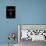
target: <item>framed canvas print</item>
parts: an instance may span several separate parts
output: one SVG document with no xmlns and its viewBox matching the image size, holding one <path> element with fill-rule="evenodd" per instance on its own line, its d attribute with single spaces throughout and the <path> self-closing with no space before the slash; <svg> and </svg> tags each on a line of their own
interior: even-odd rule
<svg viewBox="0 0 46 46">
<path fill-rule="evenodd" d="M 7 6 L 6 9 L 6 18 L 16 18 L 16 6 Z"/>
</svg>

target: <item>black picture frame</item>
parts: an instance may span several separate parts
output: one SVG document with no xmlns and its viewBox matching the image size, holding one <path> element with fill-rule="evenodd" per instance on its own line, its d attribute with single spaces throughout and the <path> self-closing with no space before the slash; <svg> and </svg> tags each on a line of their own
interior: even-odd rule
<svg viewBox="0 0 46 46">
<path fill-rule="evenodd" d="M 6 18 L 10 19 L 11 18 L 16 18 L 16 6 L 6 6 Z"/>
</svg>

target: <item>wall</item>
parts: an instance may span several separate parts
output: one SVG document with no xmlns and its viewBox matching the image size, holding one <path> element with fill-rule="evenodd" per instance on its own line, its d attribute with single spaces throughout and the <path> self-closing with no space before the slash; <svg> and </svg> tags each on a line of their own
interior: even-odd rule
<svg viewBox="0 0 46 46">
<path fill-rule="evenodd" d="M 8 41 L 7 37 L 10 31 L 11 33 L 11 31 L 14 32 L 12 31 L 17 32 L 18 32 L 17 29 L 17 24 L 46 24 L 46 0 L 0 0 L 0 44 L 3 43 L 8 43 Z M 16 5 L 16 19 L 6 19 L 6 6 L 9 5 Z M 17 40 L 16 41 L 17 43 Z"/>
<path fill-rule="evenodd" d="M 19 21 L 17 22 L 20 24 L 46 24 L 46 0 L 16 0 L 16 4 L 17 8 L 16 11 L 17 9 L 17 16 Z"/>
<path fill-rule="evenodd" d="M 9 42 L 8 38 L 8 34 L 11 32 L 16 32 L 16 36 L 17 34 L 17 28 L 16 30 L 17 26 L 17 20 L 15 19 L 7 19 L 6 16 L 6 6 L 13 6 L 11 5 L 16 6 L 16 0 L 0 0 L 0 44 L 7 44 Z M 15 42 L 17 43 L 17 38 Z M 16 18 L 17 18 L 17 17 L 16 16 Z"/>
</svg>

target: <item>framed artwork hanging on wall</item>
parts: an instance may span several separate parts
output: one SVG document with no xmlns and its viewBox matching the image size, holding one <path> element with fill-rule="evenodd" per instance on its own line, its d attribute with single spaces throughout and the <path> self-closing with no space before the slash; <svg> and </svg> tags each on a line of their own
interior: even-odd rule
<svg viewBox="0 0 46 46">
<path fill-rule="evenodd" d="M 16 6 L 7 6 L 6 9 L 6 18 L 16 18 Z"/>
</svg>

